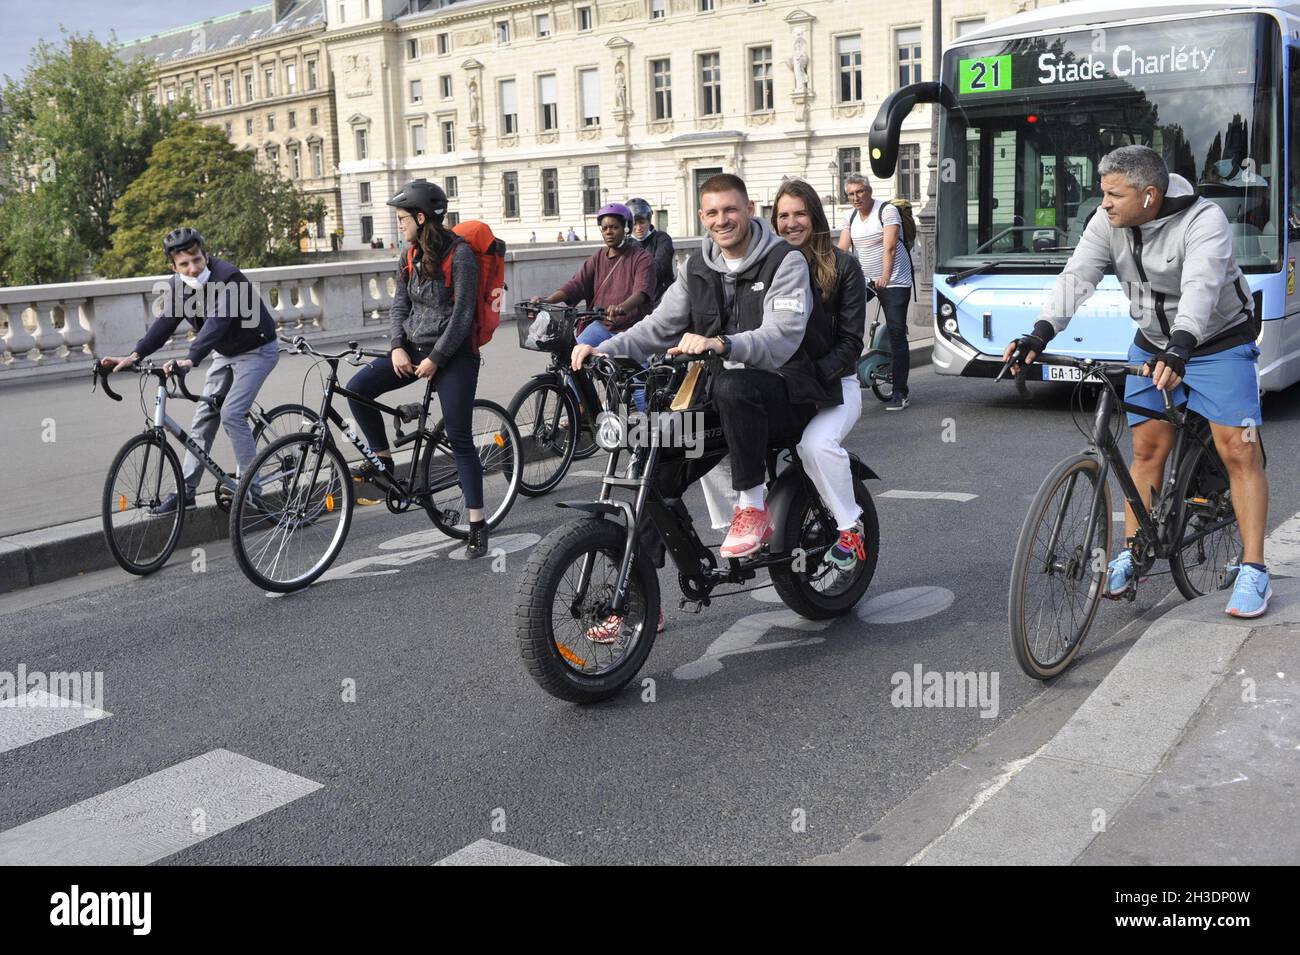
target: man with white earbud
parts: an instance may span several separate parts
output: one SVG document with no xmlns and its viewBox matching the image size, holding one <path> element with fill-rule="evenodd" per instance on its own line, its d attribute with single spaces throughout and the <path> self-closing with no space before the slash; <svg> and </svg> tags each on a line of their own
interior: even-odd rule
<svg viewBox="0 0 1300 955">
<path fill-rule="evenodd" d="M 1066 326 L 1111 266 L 1131 301 L 1130 312 L 1139 325 L 1127 361 L 1144 365 L 1151 378 L 1127 376 L 1124 403 L 1163 413 L 1163 391 L 1209 421 L 1216 447 L 1226 467 L 1243 548 L 1240 568 L 1226 614 L 1253 619 L 1265 613 L 1272 592 L 1264 560 L 1264 541 L 1269 493 L 1258 430 L 1261 419 L 1257 367 L 1260 320 L 1246 279 L 1234 259 L 1232 229 L 1220 206 L 1197 195 L 1188 180 L 1170 173 L 1159 152 L 1135 144 L 1111 151 L 1098 166 L 1105 216 L 1094 215 L 1040 313 L 1032 332 L 1007 345 L 1003 361 L 1016 357 L 1013 373 L 1022 372 Z M 1151 488 L 1161 486 L 1165 462 L 1176 440 L 1173 424 L 1128 412 L 1133 444 L 1132 477 L 1148 508 Z M 1109 564 L 1107 596 L 1121 596 L 1134 584 L 1135 570 L 1128 545 Z M 1138 525 L 1131 508 L 1125 508 L 1126 541 L 1131 541 Z"/>
</svg>

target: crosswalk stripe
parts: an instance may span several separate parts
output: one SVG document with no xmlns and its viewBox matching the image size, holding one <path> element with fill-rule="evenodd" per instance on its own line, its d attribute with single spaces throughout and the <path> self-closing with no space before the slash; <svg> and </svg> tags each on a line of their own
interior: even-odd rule
<svg viewBox="0 0 1300 955">
<path fill-rule="evenodd" d="M 975 499 L 978 495 L 961 492 L 915 491 L 896 489 L 891 489 L 876 495 L 877 498 L 946 500 L 965 502 Z"/>
<path fill-rule="evenodd" d="M 481 839 L 434 864 L 439 866 L 498 865 L 563 866 L 564 863 L 485 839 Z"/>
<path fill-rule="evenodd" d="M 33 690 L 21 697 L 0 700 L 0 754 L 48 737 L 88 725 L 112 714 L 42 690 Z"/>
<path fill-rule="evenodd" d="M 140 865 L 153 863 L 320 789 L 321 784 L 223 749 L 217 749 L 177 764 L 0 834 L 0 865 Z"/>
</svg>

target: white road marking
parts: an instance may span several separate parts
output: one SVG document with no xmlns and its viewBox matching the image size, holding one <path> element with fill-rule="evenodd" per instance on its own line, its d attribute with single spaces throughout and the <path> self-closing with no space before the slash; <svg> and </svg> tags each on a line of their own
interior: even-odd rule
<svg viewBox="0 0 1300 955">
<path fill-rule="evenodd" d="M 681 680 L 697 679 L 717 673 L 723 669 L 722 659 L 737 654 L 802 646 L 823 642 L 823 637 L 804 638 L 759 644 L 771 629 L 782 629 L 806 631 L 820 631 L 829 626 L 831 621 L 815 621 L 806 619 L 788 609 L 751 614 L 738 620 L 711 644 L 700 659 L 679 667 L 673 673 L 674 678 Z"/>
<path fill-rule="evenodd" d="M 50 694 L 43 690 L 33 690 L 20 697 L 0 700 L 0 754 L 42 739 L 91 724 L 112 714 L 104 710 L 85 706 L 81 702 Z"/>
<path fill-rule="evenodd" d="M 220 748 L 167 768 L 0 834 L 0 865 L 143 865 L 157 861 L 321 789 L 321 784 Z"/>
<path fill-rule="evenodd" d="M 874 496 L 878 498 L 941 500 L 948 500 L 960 502 L 966 502 L 976 499 L 978 495 L 961 492 L 915 491 L 896 489 L 891 489 Z"/>
<path fill-rule="evenodd" d="M 529 533 L 503 535 L 499 537 L 489 536 L 489 555 L 486 559 L 490 561 L 502 553 L 508 554 L 518 552 L 535 546 L 541 539 L 540 535 Z M 469 560 L 463 546 L 452 551 L 448 556 L 453 560 Z"/>
<path fill-rule="evenodd" d="M 454 866 L 477 865 L 495 866 L 510 865 L 545 866 L 563 866 L 565 863 L 521 850 L 485 839 L 481 839 L 435 863 L 438 866 Z"/>
<path fill-rule="evenodd" d="M 955 599 L 954 593 L 942 587 L 930 586 L 919 586 L 882 593 L 857 606 L 855 613 L 862 622 L 869 624 L 895 624 L 915 621 L 935 615 L 947 609 Z"/>
<path fill-rule="evenodd" d="M 1296 514 L 1280 525 L 1267 538 L 1265 544 L 1265 560 L 1271 574 L 1283 574 L 1300 577 L 1300 514 Z"/>
</svg>

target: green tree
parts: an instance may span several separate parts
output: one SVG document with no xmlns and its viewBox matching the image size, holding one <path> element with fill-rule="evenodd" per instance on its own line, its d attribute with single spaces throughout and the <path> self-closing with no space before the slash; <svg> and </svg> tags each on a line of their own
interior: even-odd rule
<svg viewBox="0 0 1300 955">
<path fill-rule="evenodd" d="M 49 190 L 39 186 L 36 192 L 13 192 L 0 203 L 0 284 L 17 285 L 33 285 L 74 277 L 85 262 L 85 251 L 72 235 L 64 218 L 62 209 Z"/>
<path fill-rule="evenodd" d="M 109 277 L 157 274 L 164 266 L 160 243 L 167 232 L 183 224 L 197 228 L 205 237 L 209 251 L 246 268 L 283 264 L 299 260 L 298 241 L 308 224 L 324 214 L 323 202 L 309 199 L 296 186 L 273 171 L 257 166 L 253 152 L 235 149 L 218 128 L 183 119 L 155 146 L 145 170 L 117 202 L 110 220 L 115 229 L 111 247 L 100 262 L 100 272 Z"/>
<path fill-rule="evenodd" d="M 5 214 L 5 220 L 52 222 L 61 235 L 46 239 L 60 251 L 35 254 L 28 245 L 31 233 L 6 229 L 0 235 L 0 262 L 27 262 L 24 278 L 47 282 L 72 279 L 82 265 L 93 262 L 109 245 L 111 233 L 110 217 L 115 202 L 144 168 L 151 150 L 175 119 L 176 110 L 155 105 L 147 95 L 153 84 L 151 62 L 121 59 L 112 46 L 91 36 L 65 35 L 61 46 L 41 42 L 26 73 L 17 80 L 7 77 L 2 96 L 6 111 L 0 114 L 0 183 L 0 204 L 18 203 Z M 17 198 L 35 183 L 40 200 Z"/>
</svg>

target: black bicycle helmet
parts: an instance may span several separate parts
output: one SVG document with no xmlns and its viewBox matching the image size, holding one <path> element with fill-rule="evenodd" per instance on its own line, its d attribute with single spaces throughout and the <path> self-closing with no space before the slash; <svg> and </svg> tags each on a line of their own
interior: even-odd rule
<svg viewBox="0 0 1300 955">
<path fill-rule="evenodd" d="M 653 221 L 653 212 L 649 203 L 645 200 L 641 198 L 632 198 L 627 201 L 626 205 L 634 218 L 644 219 L 651 222 Z"/>
<path fill-rule="evenodd" d="M 164 254 L 170 259 L 173 253 L 189 248 L 196 245 L 204 246 L 204 238 L 197 230 L 189 227 L 180 227 L 168 233 L 163 241 Z"/>
<path fill-rule="evenodd" d="M 387 201 L 387 205 L 412 212 L 419 211 L 440 222 L 446 214 L 448 203 L 447 195 L 439 186 L 424 179 L 416 179 L 405 184 L 397 194 Z"/>
</svg>

